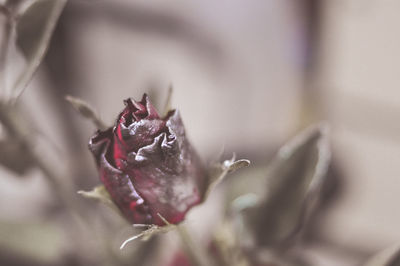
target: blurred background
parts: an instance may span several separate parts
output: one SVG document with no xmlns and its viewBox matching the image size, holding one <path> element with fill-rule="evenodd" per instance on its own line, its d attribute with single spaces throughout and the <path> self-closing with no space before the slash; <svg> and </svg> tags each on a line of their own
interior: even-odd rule
<svg viewBox="0 0 400 266">
<path fill-rule="evenodd" d="M 371 255 L 399 241 L 400 215 L 398 209 L 400 178 L 400 92 L 400 26 L 400 2 L 393 0 L 348 0 L 326 1 L 322 0 L 212 1 L 190 2 L 186 1 L 70 0 L 66 4 L 57 23 L 46 54 L 36 74 L 16 104 L 24 111 L 24 119 L 36 128 L 35 148 L 43 158 L 72 182 L 73 190 L 89 190 L 99 182 L 95 165 L 87 147 L 88 140 L 96 128 L 76 113 L 64 99 L 66 94 L 78 97 L 90 103 L 108 125 L 112 125 L 123 104 L 122 100 L 129 97 L 139 99 L 146 91 L 160 111 L 169 87 L 173 86 L 172 106 L 180 110 L 189 138 L 206 162 L 224 149 L 228 157 L 233 151 L 241 158 L 249 158 L 254 168 L 266 165 L 278 148 L 299 131 L 314 122 L 325 120 L 331 125 L 331 143 L 333 157 L 325 203 L 316 216 L 303 251 L 314 265 L 358 265 Z M 19 176 L 5 167 L 0 167 L 0 265 L 84 265 L 75 257 L 74 246 L 85 244 L 67 240 L 74 229 L 67 226 L 59 227 L 69 214 L 61 213 L 40 170 L 32 169 Z M 187 224 L 199 235 L 220 218 L 222 210 L 222 185 L 207 203 L 190 213 Z M 117 227 L 111 210 L 73 194 L 81 205 L 88 209 L 93 224 L 102 218 Z M 11 48 L 8 63 L 9 82 L 24 65 L 24 58 L 18 49 Z M 167 258 L 172 252 L 163 250 L 151 253 L 152 265 L 163 265 L 160 258 Z M 126 231 L 108 233 L 118 235 L 109 245 L 115 249 L 127 235 Z M 165 234 L 160 241 L 175 242 L 174 234 Z M 94 226 L 101 233 L 105 223 Z M 0 157 L 8 157 L 3 150 Z M 98 242 L 94 236 L 92 242 Z"/>
</svg>

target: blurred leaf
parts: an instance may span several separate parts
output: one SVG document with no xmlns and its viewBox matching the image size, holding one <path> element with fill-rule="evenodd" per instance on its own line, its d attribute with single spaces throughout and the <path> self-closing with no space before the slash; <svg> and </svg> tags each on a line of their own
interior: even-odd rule
<svg viewBox="0 0 400 266">
<path fill-rule="evenodd" d="M 119 208 L 116 206 L 112 200 L 110 195 L 103 185 L 99 185 L 95 187 L 90 191 L 78 191 L 77 193 L 83 196 L 83 197 L 96 200 L 110 207 L 121 215 Z"/>
<path fill-rule="evenodd" d="M 20 141 L 24 139 L 29 139 L 33 137 L 32 130 L 33 132 L 31 121 L 27 120 L 25 115 L 21 112 L 20 108 L 0 101 L 0 121 L 8 137 L 12 139 L 16 139 Z"/>
<path fill-rule="evenodd" d="M 235 212 L 239 212 L 248 208 L 253 207 L 259 202 L 259 196 L 253 193 L 247 193 L 247 194 L 237 197 L 231 204 L 231 206 Z"/>
<path fill-rule="evenodd" d="M 367 266 L 396 266 L 400 265 L 400 244 L 397 244 L 397 245 L 382 251 L 375 255 L 364 264 L 362 265 Z"/>
<path fill-rule="evenodd" d="M 44 222 L 30 222 L 26 223 L 14 222 L 0 222 L 0 248 L 3 250 L 7 250 L 11 253 L 18 254 L 22 257 L 32 258 L 36 261 L 39 261 L 45 264 L 49 263 L 51 265 L 60 260 L 60 257 L 64 255 L 65 247 L 65 241 L 63 233 L 55 224 Z"/>
<path fill-rule="evenodd" d="M 26 147 L 17 140 L 11 139 L 6 140 L 0 140 L 0 164 L 19 175 L 22 175 L 34 165 L 34 160 L 29 152 L 26 151 Z"/>
<path fill-rule="evenodd" d="M 212 243 L 213 251 L 213 257 L 218 260 L 218 265 L 223 265 L 246 266 L 255 265 L 251 264 L 249 258 L 247 258 L 245 253 L 238 244 L 238 240 L 233 227 L 231 220 L 225 220 L 222 224 L 218 226 L 216 231 L 213 236 Z"/>
<path fill-rule="evenodd" d="M 25 139 L 32 139 L 33 137 L 32 130 L 29 123 L 27 123 L 18 108 L 13 108 L 6 104 L 0 104 L 0 123 L 4 130 L 4 135 L 0 141 L 0 164 L 17 174 L 22 175 L 34 165 L 35 161 L 32 155 Z"/>
<path fill-rule="evenodd" d="M 16 29 L 16 41 L 27 61 L 27 65 L 13 86 L 14 94 L 14 98 L 17 98 L 25 88 L 40 64 L 46 52 L 53 32 L 59 17 L 67 0 L 35 0 L 18 19 Z"/>
<path fill-rule="evenodd" d="M 301 133 L 280 149 L 270 165 L 268 169 L 265 187 L 267 192 L 257 200 L 253 200 L 254 205 L 244 209 L 240 212 L 240 216 L 242 230 L 246 230 L 244 235 L 250 235 L 250 241 L 263 246 L 273 246 L 282 244 L 296 234 L 306 221 L 316 204 L 321 186 L 326 175 L 330 160 L 330 150 L 327 135 L 328 127 L 324 124 L 320 124 L 312 126 Z"/>
<path fill-rule="evenodd" d="M 222 181 L 228 173 L 231 173 L 243 167 L 247 167 L 250 165 L 250 161 L 245 159 L 242 159 L 235 161 L 235 155 L 229 160 L 225 160 L 222 164 L 218 162 L 219 163 L 214 163 L 209 169 L 209 182 L 205 198 L 206 200 L 209 194 L 214 188 L 214 187 Z"/>
<path fill-rule="evenodd" d="M 80 113 L 83 117 L 90 119 L 95 125 L 97 129 L 104 130 L 108 127 L 101 120 L 98 116 L 97 113 L 88 103 L 81 99 L 73 97 L 68 95 L 65 98 L 73 107 L 76 111 Z"/>
</svg>

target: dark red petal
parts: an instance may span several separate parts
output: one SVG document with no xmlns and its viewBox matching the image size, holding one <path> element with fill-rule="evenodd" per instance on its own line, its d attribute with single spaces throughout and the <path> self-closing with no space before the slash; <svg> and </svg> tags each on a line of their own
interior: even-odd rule
<svg viewBox="0 0 400 266">
<path fill-rule="evenodd" d="M 128 159 L 129 160 L 127 172 L 139 193 L 150 207 L 150 211 L 153 218 L 152 223 L 159 225 L 165 225 L 163 221 L 156 215 L 159 213 L 171 223 L 178 223 L 183 220 L 188 210 L 193 206 L 198 204 L 203 200 L 204 194 L 205 173 L 200 161 L 189 145 L 185 137 L 183 127 L 178 112 L 175 112 L 169 121 L 177 124 L 170 128 L 172 138 L 168 138 L 166 133 L 161 134 L 155 138 L 153 143 L 147 146 L 140 148 L 138 152 L 129 154 Z M 174 135 L 176 130 L 178 136 Z"/>
<path fill-rule="evenodd" d="M 94 156 L 97 166 L 100 166 L 101 158 L 103 156 L 107 156 L 111 164 L 113 164 L 113 160 L 112 155 L 106 153 L 107 147 L 109 146 L 109 142 L 111 141 L 113 137 L 113 133 L 111 128 L 108 129 L 104 131 L 99 131 L 90 139 L 89 144 L 89 149 L 92 153 Z"/>
<path fill-rule="evenodd" d="M 129 221 L 133 223 L 141 223 L 146 224 L 151 223 L 151 215 L 149 211 L 149 208 L 134 187 L 128 175 L 113 166 L 111 162 L 108 160 L 106 155 L 109 151 L 112 140 L 108 137 L 110 129 L 105 132 L 101 132 L 90 140 L 89 146 L 96 158 L 99 167 L 100 177 L 101 180 L 114 202 Z M 100 134 L 107 135 L 104 137 Z"/>
<path fill-rule="evenodd" d="M 165 127 L 165 122 L 159 119 L 157 112 L 149 100 L 147 95 L 144 93 L 142 100 L 139 102 L 129 99 L 124 101 L 126 106 L 119 116 L 114 132 L 115 133 L 113 150 L 114 156 L 114 160 L 118 168 L 121 169 L 126 161 L 128 152 L 137 152 L 140 147 L 151 144 L 156 136 L 157 136 L 162 132 L 168 130 Z"/>
<path fill-rule="evenodd" d="M 166 125 L 171 133 L 171 135 L 175 136 L 177 141 L 179 144 L 181 154 L 180 157 L 182 161 L 185 165 L 186 170 L 193 178 L 196 183 L 200 193 L 203 195 L 205 193 L 207 184 L 207 178 L 205 172 L 204 166 L 203 166 L 200 158 L 194 149 L 189 142 L 186 136 L 184 126 L 180 114 L 178 110 L 174 110 L 170 112 Z"/>
<path fill-rule="evenodd" d="M 147 94 L 145 94 L 143 95 L 142 104 L 145 105 L 147 112 L 147 119 L 158 119 L 160 118 L 158 114 L 158 113 L 155 108 L 151 103 L 148 98 Z"/>
<path fill-rule="evenodd" d="M 127 161 L 127 154 L 132 152 L 136 152 L 142 147 L 151 144 L 154 140 L 155 137 L 168 130 L 166 127 L 165 122 L 161 120 L 151 120 L 143 119 L 139 121 L 132 124 L 127 128 L 122 124 L 120 124 L 116 127 L 114 139 L 115 139 L 113 148 L 114 150 L 114 159 L 120 169 L 123 169 L 124 165 L 123 163 L 119 164 L 119 161 Z"/>
<path fill-rule="evenodd" d="M 124 101 L 126 106 L 125 110 L 123 112 L 127 111 L 133 119 L 127 119 L 125 126 L 126 125 L 127 126 L 133 122 L 133 120 L 138 121 L 142 119 L 158 119 L 160 118 L 155 108 L 151 103 L 148 98 L 147 94 L 144 94 L 141 101 L 139 102 L 131 99 L 127 99 Z M 126 116 L 125 119 L 127 118 Z"/>
</svg>

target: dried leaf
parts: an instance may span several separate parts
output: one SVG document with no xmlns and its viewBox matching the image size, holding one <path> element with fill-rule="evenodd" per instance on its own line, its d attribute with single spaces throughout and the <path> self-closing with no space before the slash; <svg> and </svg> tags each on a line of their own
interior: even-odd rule
<svg viewBox="0 0 400 266">
<path fill-rule="evenodd" d="M 306 221 L 316 204 L 321 186 L 326 175 L 330 160 L 330 150 L 327 135 L 328 130 L 326 124 L 319 124 L 310 127 L 301 133 L 280 149 L 278 153 L 270 165 L 267 175 L 266 184 L 267 193 L 261 197 L 255 205 L 244 209 L 239 216 L 243 220 L 244 228 L 253 238 L 251 241 L 263 246 L 275 246 L 284 243 L 296 234 Z"/>
<path fill-rule="evenodd" d="M 141 224 L 135 224 L 132 226 L 137 227 L 145 227 L 146 229 L 140 233 L 131 237 L 124 241 L 120 247 L 120 249 L 123 249 L 128 243 L 133 241 L 139 239 L 146 241 L 148 240 L 155 235 L 161 233 L 165 233 L 177 228 L 178 226 L 174 224 L 170 224 L 165 218 L 158 213 L 159 218 L 165 223 L 165 226 L 160 226 L 152 224 L 153 225 Z"/>
<path fill-rule="evenodd" d="M 28 171 L 34 164 L 34 160 L 31 154 L 26 151 L 26 147 L 17 140 L 13 139 L 6 140 L 0 140 L 0 165 L 4 166 L 18 175 L 22 175 Z"/>
<path fill-rule="evenodd" d="M 168 232 L 174 229 L 175 229 L 176 226 L 174 225 L 161 226 L 153 225 L 147 225 L 148 227 L 147 229 L 138 234 L 131 237 L 126 240 L 121 244 L 120 249 L 122 249 L 129 243 L 135 240 L 142 239 L 140 240 L 146 241 L 150 239 L 152 237 L 157 234 L 164 233 Z"/>
<path fill-rule="evenodd" d="M 31 140 L 35 137 L 30 123 L 26 121 L 18 108 L 14 108 L 7 104 L 0 104 L 0 123 L 4 131 L 4 135 L 0 141 L 0 164 L 17 174 L 22 175 L 34 165 L 36 161 L 26 140 L 29 139 Z"/>
<path fill-rule="evenodd" d="M 375 255 L 364 264 L 362 265 L 367 266 L 396 266 L 400 265 L 400 244 L 398 244 L 394 246 L 382 251 Z"/>
<path fill-rule="evenodd" d="M 107 127 L 103 121 L 98 117 L 97 113 L 88 103 L 81 99 L 67 95 L 65 98 L 73 107 L 76 111 L 80 113 L 83 117 L 90 119 L 95 125 L 98 129 L 103 130 L 107 128 Z"/>
<path fill-rule="evenodd" d="M 37 0 L 32 3 L 22 15 L 18 18 L 16 30 L 17 35 L 16 40 L 17 44 L 27 60 L 27 65 L 13 86 L 14 94 L 14 98 L 17 98 L 25 88 L 40 64 L 48 47 L 51 37 L 59 17 L 67 0 Z"/>
<path fill-rule="evenodd" d="M 120 214 L 121 216 L 121 214 L 118 208 L 113 202 L 108 192 L 105 188 L 104 185 L 99 185 L 95 187 L 90 191 L 78 191 L 77 193 L 83 196 L 83 197 L 93 199 L 98 201 L 110 207 Z"/>
<path fill-rule="evenodd" d="M 226 160 L 222 163 L 214 163 L 209 169 L 209 175 L 208 173 L 209 178 L 208 180 L 209 184 L 207 190 L 205 199 L 208 199 L 207 198 L 209 194 L 215 187 L 218 184 L 223 180 L 228 173 L 231 173 L 243 167 L 247 167 L 250 165 L 250 161 L 245 159 L 242 159 L 235 161 L 235 155 L 233 155 L 232 159 L 228 160 Z"/>
</svg>

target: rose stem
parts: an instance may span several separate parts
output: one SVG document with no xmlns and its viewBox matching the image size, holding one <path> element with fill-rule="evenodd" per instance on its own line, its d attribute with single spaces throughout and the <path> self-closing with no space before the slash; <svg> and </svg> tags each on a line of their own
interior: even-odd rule
<svg viewBox="0 0 400 266">
<path fill-rule="evenodd" d="M 214 265 L 210 260 L 206 252 L 201 245 L 199 245 L 195 246 L 191 236 L 190 235 L 186 229 L 187 228 L 183 225 L 177 225 L 177 231 L 180 237 L 183 244 L 183 248 L 185 249 L 186 253 L 189 257 L 189 258 L 193 265 L 198 266 L 207 266 Z"/>
</svg>

